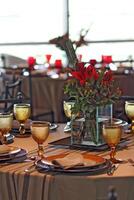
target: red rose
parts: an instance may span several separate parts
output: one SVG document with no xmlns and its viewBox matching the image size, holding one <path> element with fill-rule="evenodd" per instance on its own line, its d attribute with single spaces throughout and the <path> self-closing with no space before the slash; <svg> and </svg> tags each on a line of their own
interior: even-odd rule
<svg viewBox="0 0 134 200">
<path fill-rule="evenodd" d="M 90 78 L 88 79 L 94 78 L 94 80 L 97 80 L 99 76 L 94 66 L 90 65 L 86 68 L 86 78 Z"/>
<path fill-rule="evenodd" d="M 108 85 L 113 79 L 112 72 L 111 70 L 107 71 L 106 71 L 104 75 L 103 80 L 102 80 L 104 84 Z"/>
</svg>

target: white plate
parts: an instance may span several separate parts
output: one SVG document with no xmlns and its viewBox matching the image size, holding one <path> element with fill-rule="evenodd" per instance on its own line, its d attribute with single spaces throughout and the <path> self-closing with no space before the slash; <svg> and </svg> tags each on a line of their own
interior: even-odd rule
<svg viewBox="0 0 134 200">
<path fill-rule="evenodd" d="M 59 126 L 56 124 L 52 123 L 50 126 L 50 130 L 54 130 Z"/>
</svg>

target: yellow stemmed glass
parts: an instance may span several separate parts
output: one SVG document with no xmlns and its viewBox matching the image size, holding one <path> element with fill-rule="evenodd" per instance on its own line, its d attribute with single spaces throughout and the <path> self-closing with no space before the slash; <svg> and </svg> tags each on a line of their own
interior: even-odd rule
<svg viewBox="0 0 134 200">
<path fill-rule="evenodd" d="M 19 129 L 20 135 L 21 137 L 25 137 L 25 131 L 26 133 L 25 128 L 25 123 L 27 120 L 28 119 L 29 119 L 31 113 L 30 104 L 18 103 L 20 104 L 14 104 L 14 114 L 17 121 L 19 121 L 20 125 Z"/>
<path fill-rule="evenodd" d="M 70 122 L 69 120 L 64 128 L 64 132 L 72 131 L 71 130 L 71 120 L 73 117 L 72 113 L 72 109 L 75 103 L 74 101 L 63 101 L 63 106 L 64 112 L 66 116 L 66 117 L 70 119 Z"/>
<path fill-rule="evenodd" d="M 131 133 L 134 133 L 134 101 L 126 101 L 125 104 L 125 110 L 126 114 L 128 117 L 132 122 L 130 127 Z"/>
<path fill-rule="evenodd" d="M 38 147 L 38 158 L 41 159 L 45 159 L 44 153 L 44 149 L 43 144 L 46 140 L 48 138 L 49 132 L 50 123 L 49 122 L 41 121 L 32 121 L 30 125 L 30 127 L 33 139 L 35 140 L 36 143 L 37 141 Z"/>
<path fill-rule="evenodd" d="M 13 122 L 13 114 L 11 113 L 0 113 L 0 139 L 2 144 L 6 143 L 6 136 L 12 128 Z"/>
<path fill-rule="evenodd" d="M 115 158 L 116 150 L 116 148 L 121 138 L 122 132 L 123 132 L 123 128 L 122 125 L 118 124 L 113 123 L 115 122 L 110 121 L 103 124 L 103 135 L 104 139 L 110 148 L 110 161 L 114 163 L 118 163 L 123 161 L 119 159 L 119 160 Z"/>
</svg>

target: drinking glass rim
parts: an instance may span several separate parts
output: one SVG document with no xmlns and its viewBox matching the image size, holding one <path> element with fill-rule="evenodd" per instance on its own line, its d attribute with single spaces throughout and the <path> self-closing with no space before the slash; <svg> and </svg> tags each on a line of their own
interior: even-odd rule
<svg viewBox="0 0 134 200">
<path fill-rule="evenodd" d="M 117 124 L 113 122 L 115 121 L 111 122 L 113 121 L 105 121 L 107 122 L 103 122 L 103 129 L 104 127 L 109 128 L 114 128 L 121 127 L 122 129 L 122 125 L 121 124 Z"/>
<path fill-rule="evenodd" d="M 26 103 L 17 103 L 19 104 L 14 104 L 14 107 L 30 107 L 30 104 Z"/>
<path fill-rule="evenodd" d="M 72 101 L 65 101 L 64 99 L 63 103 L 68 104 L 75 104 L 75 101 L 71 100 Z"/>
<path fill-rule="evenodd" d="M 51 124 L 51 123 L 47 121 L 38 121 L 34 120 L 30 122 L 31 127 L 34 123 L 35 125 L 38 124 L 47 124 L 49 127 Z"/>
<path fill-rule="evenodd" d="M 134 100 L 128 100 L 130 101 L 125 101 L 125 104 L 134 104 Z"/>
<path fill-rule="evenodd" d="M 0 118 L 2 118 L 13 117 L 13 113 L 0 113 Z"/>
</svg>

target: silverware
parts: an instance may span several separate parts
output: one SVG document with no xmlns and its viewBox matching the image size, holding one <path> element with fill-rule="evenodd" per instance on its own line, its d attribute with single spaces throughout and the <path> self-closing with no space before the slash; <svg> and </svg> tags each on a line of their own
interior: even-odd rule
<svg viewBox="0 0 134 200">
<path fill-rule="evenodd" d="M 134 166 L 134 160 L 130 158 L 129 157 L 128 162 L 132 165 L 130 166 Z"/>
<path fill-rule="evenodd" d="M 119 164 L 110 164 L 112 165 L 108 168 L 107 173 L 109 175 L 113 175 L 115 171 L 119 166 Z"/>
<path fill-rule="evenodd" d="M 36 166 L 35 163 L 34 161 L 34 163 L 25 169 L 24 172 L 28 174 L 34 171 Z"/>
</svg>

